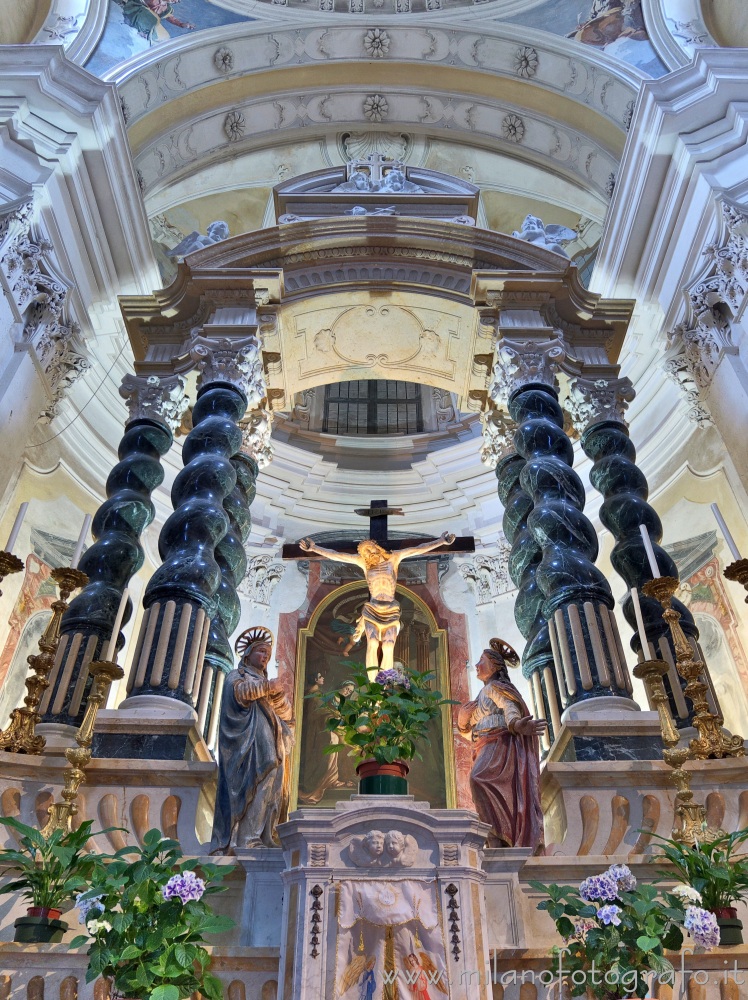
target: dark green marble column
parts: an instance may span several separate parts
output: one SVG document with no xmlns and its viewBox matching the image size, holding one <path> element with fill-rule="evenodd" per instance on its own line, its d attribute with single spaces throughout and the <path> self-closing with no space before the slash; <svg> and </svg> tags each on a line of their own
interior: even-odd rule
<svg viewBox="0 0 748 1000">
<path fill-rule="evenodd" d="M 150 494 L 163 482 L 164 474 L 160 459 L 172 445 L 172 424 L 178 423 L 187 404 L 181 376 L 145 377 L 127 375 L 120 392 L 128 401 L 131 415 L 118 449 L 119 461 L 108 477 L 106 485 L 107 498 L 95 515 L 92 524 L 94 543 L 82 556 L 79 567 L 89 577 L 89 583 L 71 603 L 62 620 L 60 643 L 56 660 L 50 675 L 50 684 L 41 703 L 42 724 L 55 723 L 77 727 L 81 720 L 91 682 L 88 665 L 101 654 L 110 637 L 121 597 L 131 578 L 143 566 L 144 554 L 140 541 L 143 530 L 152 522 L 155 513 Z M 118 649 L 124 641 L 120 633 Z M 129 607 L 124 622 L 131 616 Z"/>
<path fill-rule="evenodd" d="M 648 502 L 648 486 L 646 478 L 636 464 L 636 451 L 623 417 L 626 403 L 633 398 L 633 389 L 628 379 L 590 380 L 579 378 L 572 384 L 569 409 L 581 433 L 582 448 L 593 463 L 589 479 L 604 498 L 599 518 L 616 540 L 611 555 L 612 566 L 630 588 L 637 588 L 650 650 L 642 650 L 630 592 L 625 596 L 623 614 L 632 630 L 631 648 L 643 659 L 663 659 L 671 665 L 664 679 L 676 725 L 682 727 L 690 725 L 689 707 L 682 690 L 685 685 L 674 667 L 674 652 L 668 627 L 662 617 L 662 607 L 658 602 L 642 593 L 642 587 L 652 576 L 640 529 L 644 524 L 649 535 L 661 575 L 679 578 L 676 564 L 660 544 L 663 534 L 660 518 Z M 673 606 L 681 614 L 681 626 L 690 639 L 698 640 L 698 631 L 690 611 L 680 602 L 674 599 Z"/>
</svg>

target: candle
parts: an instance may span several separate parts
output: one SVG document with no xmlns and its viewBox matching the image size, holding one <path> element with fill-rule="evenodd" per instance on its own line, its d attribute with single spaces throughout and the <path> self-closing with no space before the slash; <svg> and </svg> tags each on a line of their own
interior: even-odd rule
<svg viewBox="0 0 748 1000">
<path fill-rule="evenodd" d="M 650 659 L 650 650 L 643 619 L 637 588 L 631 588 L 630 593 L 632 599 L 637 627 L 642 648 L 642 654 L 645 660 Z"/>
<path fill-rule="evenodd" d="M 736 561 L 741 560 L 741 556 L 732 536 L 728 529 L 717 504 L 713 502 L 710 506 L 716 520 L 721 530 L 733 557 Z"/>
<path fill-rule="evenodd" d="M 71 563 L 71 569 L 77 569 L 82 553 L 85 540 L 87 536 L 92 519 L 91 514 L 86 514 L 83 523 L 82 527 L 73 556 Z"/>
<path fill-rule="evenodd" d="M 658 578 L 661 576 L 648 531 L 645 525 L 640 525 L 640 530 L 653 578 Z"/>
<path fill-rule="evenodd" d="M 23 502 L 20 507 L 11 531 L 10 535 L 6 544 L 5 551 L 9 554 L 11 554 L 17 540 L 27 509 L 29 505 L 28 502 Z"/>
<path fill-rule="evenodd" d="M 122 594 L 109 643 L 104 657 L 105 661 L 116 662 L 116 645 L 129 594 L 127 587 Z"/>
</svg>

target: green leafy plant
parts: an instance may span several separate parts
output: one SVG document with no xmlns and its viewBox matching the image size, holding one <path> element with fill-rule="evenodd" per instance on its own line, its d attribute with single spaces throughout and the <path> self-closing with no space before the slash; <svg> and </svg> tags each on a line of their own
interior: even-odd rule
<svg viewBox="0 0 748 1000">
<path fill-rule="evenodd" d="M 0 867 L 6 872 L 16 872 L 16 877 L 0 885 L 0 894 L 19 892 L 29 905 L 46 909 L 62 909 L 78 892 L 87 887 L 100 863 L 100 856 L 86 849 L 91 836 L 92 821 L 83 822 L 78 829 L 69 831 L 55 830 L 47 838 L 38 830 L 10 817 L 3 817 L 0 822 L 14 833 L 20 847 L 0 849 Z"/>
<path fill-rule="evenodd" d="M 719 944 L 719 929 L 712 913 L 693 905 L 675 892 L 663 892 L 653 884 L 639 884 L 626 865 L 613 865 L 606 872 L 587 878 L 577 887 L 531 881 L 530 885 L 549 897 L 538 904 L 538 909 L 548 911 L 566 944 L 553 948 L 553 954 L 559 961 L 560 977 L 571 985 L 570 995 L 578 995 L 584 987 L 600 1000 L 629 996 L 646 997 L 654 975 L 666 982 L 672 982 L 673 966 L 664 956 L 665 949 L 679 950 L 683 942 L 683 929 L 688 931 L 694 943 L 709 949 Z"/>
<path fill-rule="evenodd" d="M 325 748 L 325 754 L 349 750 L 349 755 L 382 763 L 419 758 L 418 743 L 429 738 L 428 724 L 440 714 L 442 706 L 455 703 L 441 697 L 442 693 L 429 687 L 436 674 L 397 668 L 378 672 L 372 681 L 364 668 L 350 664 L 352 680 L 339 691 L 310 693 L 307 697 L 319 698 L 329 713 L 326 729 L 337 734 L 340 742 Z"/>
<path fill-rule="evenodd" d="M 691 887 L 700 897 L 701 906 L 712 912 L 729 906 L 748 897 L 748 854 L 742 853 L 736 857 L 737 848 L 745 844 L 748 839 L 748 828 L 690 846 L 670 838 L 655 835 L 662 843 L 662 853 L 677 871 L 685 885 Z M 658 873 L 662 879 L 672 880 L 672 872 L 664 870 Z"/>
<path fill-rule="evenodd" d="M 124 848 L 105 859 L 88 891 L 78 897 L 78 905 L 88 933 L 75 938 L 70 947 L 89 945 L 86 981 L 91 982 L 100 976 L 110 978 L 113 997 L 149 998 L 153 1000 L 182 1000 L 198 990 L 207 1000 L 222 1000 L 223 992 L 220 980 L 209 972 L 210 956 L 205 947 L 204 935 L 225 932 L 235 924 L 230 918 L 214 914 L 206 898 L 225 889 L 221 881 L 234 869 L 193 860 L 184 860 L 179 841 L 162 837 L 155 828 L 144 835 L 142 848 Z"/>
</svg>

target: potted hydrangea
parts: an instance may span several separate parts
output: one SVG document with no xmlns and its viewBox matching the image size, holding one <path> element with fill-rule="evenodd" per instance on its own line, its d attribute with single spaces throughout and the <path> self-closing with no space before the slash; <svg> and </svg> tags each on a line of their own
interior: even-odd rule
<svg viewBox="0 0 748 1000">
<path fill-rule="evenodd" d="M 161 836 L 155 828 L 144 835 L 142 848 L 125 848 L 106 858 L 88 890 L 77 898 L 81 921 L 88 933 L 76 937 L 70 947 L 88 946 L 89 963 L 85 982 L 91 982 L 100 976 L 110 979 L 112 998 L 149 998 L 153 1000 L 182 1000 L 199 991 L 206 1000 L 223 1000 L 222 983 L 209 971 L 210 956 L 205 947 L 204 935 L 230 930 L 234 923 L 232 919 L 214 914 L 207 897 L 223 890 L 222 879 L 234 869 L 193 860 L 184 860 L 179 843 Z"/>
<path fill-rule="evenodd" d="M 694 944 L 709 950 L 719 944 L 719 931 L 714 914 L 692 904 L 687 895 L 676 892 L 661 892 L 658 887 L 647 883 L 639 884 L 627 865 L 619 864 L 600 874 L 587 878 L 577 887 L 531 881 L 529 885 L 548 896 L 537 905 L 539 909 L 548 911 L 565 946 L 556 946 L 552 952 L 559 960 L 571 995 L 579 995 L 586 987 L 587 995 L 602 1000 L 616 1000 L 623 997 L 646 997 L 651 990 L 653 976 L 672 984 L 673 967 L 663 954 L 666 949 L 679 950 L 683 942 L 683 930 L 689 934 Z"/>
<path fill-rule="evenodd" d="M 748 841 L 748 828 L 691 845 L 669 838 L 658 836 L 662 843 L 662 852 L 675 869 L 683 883 L 674 889 L 715 915 L 720 929 L 720 945 L 742 945 L 742 923 L 737 916 L 737 910 L 733 904 L 748 897 L 748 854 L 742 853 L 736 856 L 736 849 Z M 660 875 L 662 879 L 672 879 L 672 872 L 662 871 Z"/>
<path fill-rule="evenodd" d="M 354 667 L 351 672 L 352 680 L 340 691 L 310 693 L 309 697 L 319 698 L 330 714 L 325 729 L 336 734 L 340 742 L 325 748 L 325 753 L 348 751 L 349 755 L 358 758 L 359 794 L 407 794 L 408 761 L 420 756 L 417 744 L 429 738 L 429 724 L 441 713 L 443 705 L 454 704 L 430 687 L 435 673 L 419 673 L 400 666 L 386 670 L 380 670 L 372 680 L 364 668 Z"/>
</svg>

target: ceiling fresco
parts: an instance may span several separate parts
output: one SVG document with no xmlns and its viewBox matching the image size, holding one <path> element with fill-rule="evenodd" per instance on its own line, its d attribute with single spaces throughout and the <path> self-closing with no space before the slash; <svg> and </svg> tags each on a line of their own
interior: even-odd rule
<svg viewBox="0 0 748 1000">
<path fill-rule="evenodd" d="M 509 22 L 551 31 L 603 51 L 608 55 L 631 65 L 649 76 L 656 77 L 663 75 L 668 71 L 657 55 L 648 36 L 640 0 L 548 0 L 540 6 L 508 19 Z"/>
<path fill-rule="evenodd" d="M 539 3 L 530 2 L 522 13 L 504 19 L 493 14 L 493 19 L 543 30 L 590 46 L 634 67 L 644 74 L 657 78 L 666 72 L 649 39 L 640 0 L 543 0 Z M 121 62 L 170 40 L 190 33 L 256 19 L 242 13 L 242 4 L 229 0 L 222 4 L 216 0 L 110 0 L 105 30 L 98 46 L 85 66 L 96 75 L 104 76 Z M 288 18 L 288 9 L 297 6 L 306 13 L 341 13 L 370 14 L 375 17 L 391 14 L 427 14 L 438 10 L 442 15 L 458 8 L 475 11 L 473 0 L 424 0 L 419 10 L 408 0 L 315 0 L 283 0 L 284 14 Z M 278 9 L 277 0 L 259 0 L 246 6 L 254 11 Z M 384 57 L 388 53 L 371 51 L 370 57 Z M 532 75 L 532 67 L 528 67 L 527 77 Z"/>
<path fill-rule="evenodd" d="M 118 64 L 131 57 L 170 40 L 195 32 L 254 19 L 227 10 L 209 0 L 110 0 L 105 29 L 97 48 L 86 64 L 86 69 L 101 77 Z"/>
</svg>

